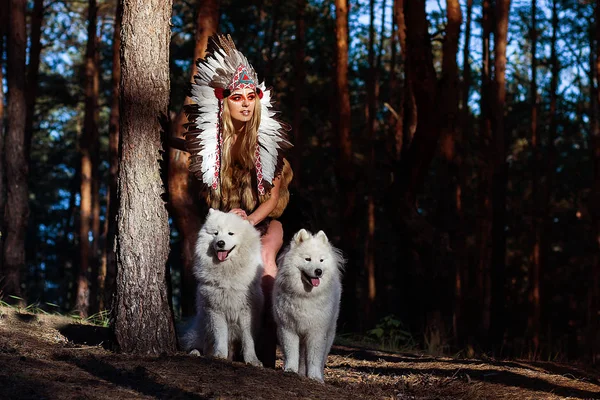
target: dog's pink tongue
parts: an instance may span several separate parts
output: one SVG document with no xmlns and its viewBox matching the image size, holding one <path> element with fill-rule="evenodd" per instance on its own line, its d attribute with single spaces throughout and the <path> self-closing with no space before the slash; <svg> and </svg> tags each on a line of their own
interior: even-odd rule
<svg viewBox="0 0 600 400">
<path fill-rule="evenodd" d="M 320 279 L 318 278 L 311 278 L 311 283 L 313 286 L 314 287 L 318 287 L 320 283 Z"/>
<path fill-rule="evenodd" d="M 220 261 L 225 261 L 227 257 L 228 253 L 227 251 L 217 251 L 217 256 Z"/>
</svg>

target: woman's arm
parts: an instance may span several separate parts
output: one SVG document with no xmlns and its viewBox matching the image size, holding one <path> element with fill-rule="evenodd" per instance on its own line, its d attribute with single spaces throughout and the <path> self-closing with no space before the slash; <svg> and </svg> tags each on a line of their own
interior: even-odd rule
<svg viewBox="0 0 600 400">
<path fill-rule="evenodd" d="M 257 225 L 267 217 L 275 208 L 279 200 L 281 180 L 279 176 L 273 179 L 273 186 L 271 190 L 269 199 L 265 201 L 253 212 L 247 216 L 247 220 L 249 220 L 253 225 Z"/>
</svg>

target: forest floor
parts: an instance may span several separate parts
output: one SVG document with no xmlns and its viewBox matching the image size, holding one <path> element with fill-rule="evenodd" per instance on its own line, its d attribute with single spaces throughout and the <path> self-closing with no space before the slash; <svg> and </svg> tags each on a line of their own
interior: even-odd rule
<svg viewBox="0 0 600 400">
<path fill-rule="evenodd" d="M 391 353 L 335 345 L 327 361 L 324 384 L 282 372 L 280 358 L 276 370 L 251 367 L 241 363 L 207 359 L 183 354 L 153 357 L 118 354 L 106 349 L 109 337 L 108 329 L 87 324 L 62 316 L 30 313 L 0 306 L 0 399 L 241 399 L 384 399 L 600 399 L 600 371 L 580 365 L 513 360 L 509 361 L 451 358 L 402 353 Z"/>
</svg>

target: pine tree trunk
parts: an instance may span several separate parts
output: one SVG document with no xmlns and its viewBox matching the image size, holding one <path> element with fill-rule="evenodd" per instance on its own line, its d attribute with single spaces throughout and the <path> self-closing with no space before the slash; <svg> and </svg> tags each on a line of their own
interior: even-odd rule
<svg viewBox="0 0 600 400">
<path fill-rule="evenodd" d="M 303 107 L 306 105 L 304 101 L 304 88 L 306 76 L 305 59 L 305 11 L 307 4 L 307 0 L 296 0 L 296 28 L 294 74 L 295 79 L 294 88 L 294 110 L 292 130 L 294 134 L 294 156 L 292 160 L 292 168 L 294 172 L 294 176 L 293 183 L 295 187 L 300 187 L 302 169 L 301 164 L 303 148 L 302 123 L 303 119 Z"/>
<path fill-rule="evenodd" d="M 1 66 L 5 65 L 3 56 L 4 52 L 4 44 L 8 42 L 5 38 L 7 32 L 8 22 L 8 2 L 0 2 L 0 279 L 5 276 L 3 255 L 4 231 L 4 214 L 6 190 L 4 173 L 5 175 L 4 148 L 5 129 L 4 92 L 4 82 L 3 69 Z M 0 299 L 2 296 L 2 292 L 3 282 L 0 280 Z"/>
<path fill-rule="evenodd" d="M 597 363 L 600 352 L 599 331 L 600 323 L 599 319 L 600 309 L 600 119 L 600 89 L 592 82 L 591 121 L 592 132 L 591 139 L 591 145 L 593 165 L 593 179 L 591 198 L 592 229 L 595 249 L 591 269 L 589 289 L 588 330 L 588 350 L 593 364 Z M 595 15 L 596 25 L 594 29 L 594 35 L 591 39 L 590 60 L 592 64 L 590 69 L 597 83 L 600 77 L 600 0 L 595 2 Z"/>
<path fill-rule="evenodd" d="M 118 193 L 119 205 L 116 244 L 117 272 L 114 327 L 116 339 L 121 351 L 142 354 L 172 353 L 176 347 L 175 332 L 167 285 L 168 279 L 166 264 L 169 251 L 169 228 L 167 211 L 162 197 L 164 193 L 160 173 L 161 146 L 159 118 L 164 117 L 168 111 L 170 83 L 169 78 L 169 57 L 170 23 L 172 2 L 168 0 L 129 0 L 124 3 L 122 26 L 120 127 L 122 140 L 118 178 Z"/>
<path fill-rule="evenodd" d="M 537 122 L 538 106 L 537 67 L 537 24 L 536 20 L 537 6 L 537 0 L 532 0 L 531 13 L 531 76 L 530 94 L 531 98 L 531 145 L 533 162 L 532 175 L 532 202 L 533 208 L 532 228 L 534 241 L 531 258 L 530 285 L 529 291 L 530 313 L 528 321 L 529 335 L 531 339 L 531 356 L 535 359 L 538 355 L 540 340 L 540 326 L 541 311 L 540 288 L 540 276 L 542 269 L 542 243 L 544 211 L 543 198 L 540 187 L 542 164 L 540 145 L 541 145 L 540 135 Z"/>
<path fill-rule="evenodd" d="M 541 242 L 541 259 L 545 270 L 549 265 L 549 258 L 552 243 L 550 235 L 553 222 L 551 204 L 556 166 L 557 153 L 554 143 L 557 137 L 558 124 L 557 109 L 558 85 L 560 69 L 557 52 L 557 39 L 559 27 L 559 22 L 557 0 L 552 1 L 552 27 L 550 65 L 551 67 L 550 96 L 549 121 L 548 146 L 548 155 L 545 168 L 546 174 L 546 181 L 543 193 L 543 211 L 541 212 L 543 217 L 543 234 Z M 547 338 L 548 348 L 553 348 L 551 337 Z M 542 322 L 544 319 L 544 314 L 542 314 Z"/>
<path fill-rule="evenodd" d="M 194 304 L 196 285 L 196 281 L 193 275 L 193 257 L 196 238 L 204 216 L 200 211 L 205 209 L 206 205 L 198 203 L 198 183 L 188 169 L 189 161 L 189 153 L 170 147 L 169 152 L 168 181 L 169 195 L 169 208 L 181 237 L 182 249 L 182 269 L 181 304 L 183 316 L 192 316 L 195 312 Z M 196 22 L 196 39 L 192 69 L 190 79 L 192 81 L 197 72 L 196 60 L 205 57 L 209 37 L 217 32 L 219 17 L 219 0 L 200 1 Z M 172 124 L 172 134 L 174 138 L 182 138 L 184 134 L 183 124 L 187 122 L 184 112 L 180 112 Z M 188 96 L 183 104 L 190 104 L 191 100 Z"/>
<path fill-rule="evenodd" d="M 77 292 L 75 306 L 75 311 L 82 317 L 87 317 L 89 311 L 90 297 L 90 263 L 93 259 L 89 238 L 92 220 L 92 212 L 94 196 L 93 192 L 94 162 L 96 148 L 97 126 L 97 92 L 98 88 L 96 56 L 96 33 L 97 11 L 96 0 L 88 0 L 88 26 L 87 31 L 88 37 L 86 51 L 85 74 L 85 107 L 84 126 L 80 141 L 81 163 L 80 216 L 80 229 L 79 233 L 80 249 L 80 262 L 77 283 Z M 94 242 L 98 237 L 93 237 Z"/>
<path fill-rule="evenodd" d="M 118 206 L 116 195 L 117 191 L 117 179 L 119 156 L 119 101 L 121 70 L 120 54 L 121 42 L 120 36 L 122 12 L 122 2 L 118 0 L 115 15 L 115 19 L 113 35 L 113 45 L 112 54 L 113 58 L 112 75 L 112 95 L 109 125 L 109 179 L 107 193 L 107 204 L 108 216 L 105 221 L 105 245 L 99 273 L 99 309 L 104 311 L 110 304 L 110 300 L 113 293 L 116 274 L 116 263 L 114 249 L 114 245 L 116 229 L 116 217 Z"/>
<path fill-rule="evenodd" d="M 42 47 L 41 44 L 41 34 L 44 12 L 44 7 L 43 0 L 35 0 L 33 12 L 31 15 L 31 35 L 30 39 L 31 45 L 29 53 L 29 62 L 27 70 L 27 95 L 26 138 L 26 152 L 29 159 L 31 141 L 33 134 L 33 125 L 35 113 L 35 103 L 37 95 L 40 59 Z"/>
<path fill-rule="evenodd" d="M 460 180 L 462 165 L 462 157 L 459 150 L 462 144 L 459 120 L 459 76 L 456 58 L 459 50 L 459 40 L 462 17 L 460 6 L 457 0 L 446 0 L 447 23 L 443 47 L 442 74 L 439 93 L 440 115 L 440 146 L 442 158 L 442 167 L 440 173 L 442 178 L 441 199 L 438 213 L 442 230 L 448 233 L 451 247 L 454 251 L 454 304 L 453 327 L 455 340 L 460 341 L 459 324 L 462 324 L 463 271 L 466 260 L 464 253 L 465 242 L 463 227 L 461 203 L 461 189 Z"/>
<path fill-rule="evenodd" d="M 492 208 L 493 212 L 492 227 L 492 274 L 491 313 L 493 317 L 491 321 L 490 336 L 493 346 L 498 350 L 502 345 L 505 328 L 504 307 L 505 303 L 506 257 L 506 236 L 505 232 L 506 218 L 506 193 L 508 166 L 506 160 L 506 134 L 504 126 L 504 115 L 506 92 L 505 74 L 506 70 L 506 54 L 510 0 L 497 0 L 495 12 L 494 63 L 494 116 L 493 120 L 494 168 L 492 182 Z"/>
<path fill-rule="evenodd" d="M 351 116 L 348 76 L 348 5 L 347 0 L 335 0 L 336 20 L 336 72 L 335 77 L 337 98 L 335 122 L 337 126 L 338 136 L 339 156 L 337 166 L 337 173 L 340 184 L 340 198 L 342 202 L 341 210 L 343 243 L 349 246 L 343 249 L 348 256 L 349 261 L 346 274 L 345 285 L 348 291 L 357 293 L 358 273 L 355 261 L 353 264 L 353 244 L 356 243 L 357 235 L 355 220 L 355 204 L 354 177 L 352 161 Z M 359 306 L 358 294 L 349 299 L 347 308 L 349 317 L 354 318 L 349 320 L 355 323 L 354 329 L 361 324 L 363 320 L 357 320 L 355 316 Z"/>
<path fill-rule="evenodd" d="M 26 152 L 26 135 L 25 131 L 27 102 L 26 97 L 26 55 L 27 41 L 25 15 L 26 11 L 26 0 L 11 0 L 9 4 L 9 27 L 7 61 L 7 74 L 8 94 L 7 119 L 9 123 L 5 141 L 7 200 L 5 208 L 5 219 L 4 268 L 3 281 L 1 282 L 3 295 L 21 296 L 21 271 L 25 266 L 25 236 L 29 213 L 28 200 L 28 168 Z"/>
<path fill-rule="evenodd" d="M 493 90 L 491 83 L 491 74 L 492 66 L 491 62 L 490 43 L 493 17 L 490 0 L 483 0 L 482 13 L 482 64 L 480 110 L 480 131 L 481 163 L 478 187 L 478 208 L 476 224 L 477 252 L 476 292 L 477 304 L 481 305 L 480 312 L 477 319 L 479 322 L 477 332 L 480 343 L 485 343 L 489 332 L 491 316 L 491 256 L 492 196 L 492 172 L 493 164 L 491 160 L 492 148 L 491 114 L 491 102 Z"/>
<path fill-rule="evenodd" d="M 397 192 L 402 193 L 403 201 L 408 208 L 414 208 L 416 200 L 416 194 L 426 175 L 436 150 L 440 131 L 436 118 L 430 118 L 435 112 L 437 97 L 437 79 L 433 64 L 432 48 L 429 33 L 424 1 L 406 1 L 404 5 L 404 15 L 406 26 L 406 44 L 407 84 L 411 86 L 415 100 L 417 119 L 416 129 L 409 148 L 401 162 L 398 182 L 401 182 L 402 189 Z"/>
</svg>

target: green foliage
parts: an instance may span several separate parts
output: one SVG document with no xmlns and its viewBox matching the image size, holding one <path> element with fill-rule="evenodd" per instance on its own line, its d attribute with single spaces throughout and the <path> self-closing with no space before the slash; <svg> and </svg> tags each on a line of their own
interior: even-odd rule
<svg viewBox="0 0 600 400">
<path fill-rule="evenodd" d="M 372 340 L 382 348 L 382 349 L 396 351 L 409 348 L 414 348 L 416 344 L 411 334 L 397 317 L 393 315 L 389 315 L 382 318 L 373 329 L 367 331 L 368 338 Z"/>
</svg>

